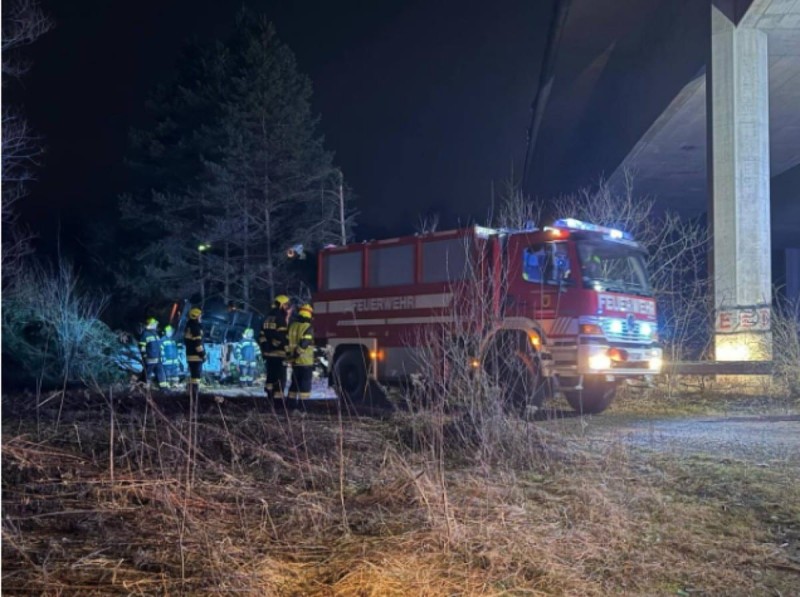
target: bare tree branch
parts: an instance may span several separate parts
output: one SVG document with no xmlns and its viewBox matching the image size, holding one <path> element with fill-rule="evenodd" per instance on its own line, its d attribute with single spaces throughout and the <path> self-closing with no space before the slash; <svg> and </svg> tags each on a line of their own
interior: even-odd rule
<svg viewBox="0 0 800 597">
<path fill-rule="evenodd" d="M 50 30 L 53 25 L 52 20 L 44 13 L 36 0 L 12 0 L 3 4 L 2 25 L 2 71 L 3 77 L 9 76 L 15 78 L 23 76 L 29 69 L 29 64 L 18 57 L 16 51 L 35 42 L 38 38 Z"/>
<path fill-rule="evenodd" d="M 3 105 L 2 114 L 2 225 L 3 232 L 2 255 L 3 287 L 21 272 L 23 258 L 31 252 L 29 241 L 33 237 L 28 231 L 20 227 L 15 210 L 16 203 L 26 195 L 26 185 L 34 179 L 34 172 L 39 165 L 43 151 L 40 138 L 32 132 L 26 120 L 18 108 Z M 12 0 L 3 4 L 2 25 L 2 72 L 4 85 L 7 77 L 18 78 L 27 72 L 29 65 L 19 57 L 18 50 L 32 43 L 52 27 L 52 22 L 42 11 L 36 0 Z"/>
</svg>

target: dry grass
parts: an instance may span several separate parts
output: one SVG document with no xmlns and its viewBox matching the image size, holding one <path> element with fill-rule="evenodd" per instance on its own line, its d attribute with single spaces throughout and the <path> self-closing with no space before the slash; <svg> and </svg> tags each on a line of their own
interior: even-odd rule
<svg viewBox="0 0 800 597">
<path fill-rule="evenodd" d="M 3 420 L 3 593 L 9 595 L 171 595 L 186 594 L 391 596 L 396 595 L 793 595 L 800 584 L 800 492 L 797 460 L 755 470 L 736 462 L 637 453 L 618 442 L 600 450 L 574 438 L 547 434 L 535 424 L 507 418 L 505 446 L 493 451 L 473 448 L 440 450 L 435 442 L 455 442 L 445 420 L 420 421 L 408 413 L 383 421 L 317 414 L 277 413 L 231 408 L 229 404 L 202 404 L 196 416 L 162 417 L 153 407 L 122 414 L 97 405 L 91 410 L 45 432 L 25 422 Z"/>
<path fill-rule="evenodd" d="M 715 382 L 712 377 L 682 376 L 678 381 L 659 383 L 652 388 L 644 389 L 621 386 L 610 409 L 615 412 L 653 416 L 678 416 L 692 414 L 701 415 L 706 414 L 747 413 L 760 415 L 781 414 L 800 410 L 800 395 L 786 393 L 776 382 L 762 392 L 742 392 L 742 388 L 734 385 Z"/>
</svg>

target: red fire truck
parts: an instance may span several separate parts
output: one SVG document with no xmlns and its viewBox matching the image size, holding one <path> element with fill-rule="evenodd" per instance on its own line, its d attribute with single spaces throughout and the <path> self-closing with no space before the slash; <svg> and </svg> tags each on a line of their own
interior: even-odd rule
<svg viewBox="0 0 800 597">
<path fill-rule="evenodd" d="M 421 360 L 430 358 L 426 339 L 449 334 L 455 344 L 466 327 L 479 330 L 480 341 L 471 344 L 471 362 L 477 374 L 494 372 L 511 397 L 537 407 L 549 390 L 561 391 L 574 409 L 586 413 L 600 413 L 611 403 L 618 384 L 626 378 L 644 378 L 660 372 L 662 352 L 657 342 L 656 308 L 644 263 L 644 250 L 626 232 L 565 218 L 546 228 L 514 231 L 475 227 L 325 248 L 320 252 L 318 264 L 318 292 L 314 295 L 315 333 L 327 352 L 332 384 L 343 399 L 363 400 L 371 379 L 383 383 L 407 379 L 420 369 Z M 493 358 L 511 353 L 513 366 L 492 367 Z"/>
</svg>

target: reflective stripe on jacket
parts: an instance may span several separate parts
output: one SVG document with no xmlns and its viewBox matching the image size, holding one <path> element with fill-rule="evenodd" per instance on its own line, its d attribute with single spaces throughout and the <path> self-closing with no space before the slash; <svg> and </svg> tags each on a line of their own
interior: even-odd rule
<svg viewBox="0 0 800 597">
<path fill-rule="evenodd" d="M 160 342 L 159 338 L 155 330 L 145 329 L 141 337 L 139 344 L 142 355 L 145 360 L 145 362 L 149 364 L 158 363 L 161 355 Z"/>
<path fill-rule="evenodd" d="M 264 356 L 279 357 L 284 358 L 286 354 L 286 350 L 288 342 L 287 334 L 288 328 L 287 312 L 279 308 L 272 308 L 264 321 L 259 336 L 258 341 L 261 351 Z"/>
</svg>

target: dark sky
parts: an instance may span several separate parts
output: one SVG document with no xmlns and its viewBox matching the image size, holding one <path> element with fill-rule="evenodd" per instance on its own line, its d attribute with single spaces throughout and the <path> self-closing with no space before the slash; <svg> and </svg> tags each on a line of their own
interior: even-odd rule
<svg viewBox="0 0 800 597">
<path fill-rule="evenodd" d="M 253 0 L 248 6 L 264 12 L 275 23 L 280 37 L 295 51 L 301 69 L 311 77 L 326 144 L 359 197 L 360 236 L 412 232 L 420 213 L 440 212 L 446 225 L 487 214 L 492 181 L 499 184 L 524 154 L 530 104 L 534 94 L 552 7 L 551 1 L 507 0 L 493 4 L 482 0 L 412 1 Z M 53 246 L 58 231 L 66 248 L 114 216 L 116 197 L 128 188 L 124 163 L 130 127 L 144 122 L 144 102 L 155 84 L 169 77 L 182 43 L 189 38 L 209 39 L 227 34 L 239 3 L 204 0 L 141 0 L 133 4 L 103 0 L 43 0 L 43 7 L 55 20 L 55 29 L 37 42 L 30 54 L 35 66 L 23 84 L 28 119 L 46 140 L 46 159 L 23 213 L 40 236 L 43 250 Z"/>
</svg>

